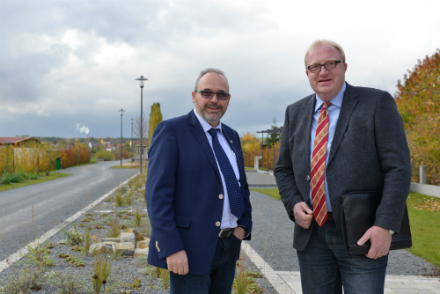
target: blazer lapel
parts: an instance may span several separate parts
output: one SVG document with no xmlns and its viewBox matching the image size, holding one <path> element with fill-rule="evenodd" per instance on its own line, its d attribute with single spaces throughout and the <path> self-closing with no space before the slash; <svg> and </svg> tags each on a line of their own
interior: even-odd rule
<svg viewBox="0 0 440 294">
<path fill-rule="evenodd" d="M 307 108 L 305 110 L 305 125 L 306 127 L 300 129 L 299 133 L 298 138 L 307 138 L 302 142 L 307 145 L 302 149 L 306 151 L 306 155 L 300 156 L 306 160 L 306 164 L 309 170 L 310 171 L 306 174 L 310 174 L 311 166 L 311 152 L 310 148 L 311 136 L 311 131 L 314 112 L 316 100 L 316 95 L 317 94 L 311 95 L 307 104 Z"/>
<path fill-rule="evenodd" d="M 209 160 L 216 172 L 219 177 L 220 177 L 220 175 L 215 158 L 214 159 L 214 154 L 210 145 L 208 141 L 205 133 L 193 111 L 192 109 L 188 115 L 188 122 L 190 126 L 191 132 L 192 132 L 194 137 Z"/>
<path fill-rule="evenodd" d="M 358 101 L 357 98 L 357 94 L 355 90 L 352 86 L 347 83 L 347 86 L 342 103 L 340 112 L 331 148 L 329 158 L 326 164 L 328 165 L 331 161 L 335 154 L 343 136 L 345 132 L 351 115 Z"/>
</svg>

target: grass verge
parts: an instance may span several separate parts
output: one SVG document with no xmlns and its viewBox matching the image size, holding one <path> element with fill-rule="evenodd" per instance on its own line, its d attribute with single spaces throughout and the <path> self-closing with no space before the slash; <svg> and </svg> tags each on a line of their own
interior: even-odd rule
<svg viewBox="0 0 440 294">
<path fill-rule="evenodd" d="M 428 196 L 410 191 L 407 202 L 413 242 L 413 246 L 408 250 L 412 253 L 435 265 L 438 268 L 440 268 L 440 252 L 439 248 L 440 240 L 440 198 Z"/>
<path fill-rule="evenodd" d="M 137 165 L 129 166 L 125 166 L 115 165 L 117 166 L 113 166 L 109 168 L 115 168 L 130 169 L 138 169 L 140 168 L 139 165 L 135 166 Z"/>
<path fill-rule="evenodd" d="M 55 174 L 57 173 L 52 172 L 48 177 L 45 176 L 35 180 L 25 180 L 24 182 L 11 184 L 1 185 L 0 186 L 0 192 L 14 189 L 30 185 L 37 184 L 62 178 L 66 177 L 71 175 L 72 174 L 59 173 Z M 44 173 L 39 174 L 42 175 L 46 173 Z"/>
<path fill-rule="evenodd" d="M 281 197 L 279 193 L 279 190 L 275 188 L 263 188 L 259 189 L 250 189 L 251 191 L 255 191 L 269 196 L 274 198 L 278 200 L 281 200 Z"/>
<path fill-rule="evenodd" d="M 418 256 L 440 268 L 440 252 L 439 248 L 440 240 L 440 198 L 425 195 L 413 192 L 410 192 L 407 201 L 408 210 L 411 228 L 413 243 L 412 248 L 408 249 L 414 255 Z M 252 190 L 267 195 L 276 199 L 281 200 L 278 189 L 250 189 Z"/>
</svg>

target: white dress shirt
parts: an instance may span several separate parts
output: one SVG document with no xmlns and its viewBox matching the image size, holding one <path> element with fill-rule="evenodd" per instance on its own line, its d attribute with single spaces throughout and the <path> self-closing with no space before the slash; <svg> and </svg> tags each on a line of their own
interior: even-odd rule
<svg viewBox="0 0 440 294">
<path fill-rule="evenodd" d="M 223 205 L 223 211 L 221 224 L 220 228 L 222 229 L 233 228 L 237 227 L 237 218 L 231 213 L 230 208 L 228 194 L 226 184 L 224 178 L 213 149 L 212 144 L 212 136 L 207 132 L 213 127 L 199 115 L 194 108 L 194 112 L 202 127 L 204 131 L 213 152 L 221 178 L 223 189 L 224 200 Z M 239 185 L 240 187 L 239 177 L 239 173 L 237 161 L 235 154 L 231 148 L 222 132 L 222 126 L 220 121 L 219 124 L 214 128 L 220 130 L 218 133 L 218 138 L 221 146 L 228 157 L 237 179 Z M 213 196 L 218 197 L 218 194 Z"/>
</svg>

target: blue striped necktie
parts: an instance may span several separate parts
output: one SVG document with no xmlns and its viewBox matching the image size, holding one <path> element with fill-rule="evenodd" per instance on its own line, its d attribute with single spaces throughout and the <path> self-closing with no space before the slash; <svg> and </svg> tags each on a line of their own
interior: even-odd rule
<svg viewBox="0 0 440 294">
<path fill-rule="evenodd" d="M 218 139 L 218 133 L 219 129 L 211 128 L 208 132 L 212 137 L 212 143 L 213 149 L 225 181 L 227 189 L 231 212 L 235 216 L 239 219 L 243 213 L 244 207 L 242 196 L 240 190 L 239 184 L 230 162 Z"/>
</svg>

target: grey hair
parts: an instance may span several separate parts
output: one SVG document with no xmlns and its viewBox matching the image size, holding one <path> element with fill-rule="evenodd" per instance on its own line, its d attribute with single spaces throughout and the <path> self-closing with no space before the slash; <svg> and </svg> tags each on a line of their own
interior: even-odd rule
<svg viewBox="0 0 440 294">
<path fill-rule="evenodd" d="M 196 81 L 194 91 L 197 91 L 198 85 L 200 80 L 205 74 L 210 73 L 215 73 L 223 77 L 225 80 L 228 87 L 228 92 L 229 90 L 229 85 L 228 80 L 223 71 L 220 70 L 215 68 L 207 68 L 203 70 L 202 70 L 199 75 Z"/>
</svg>

